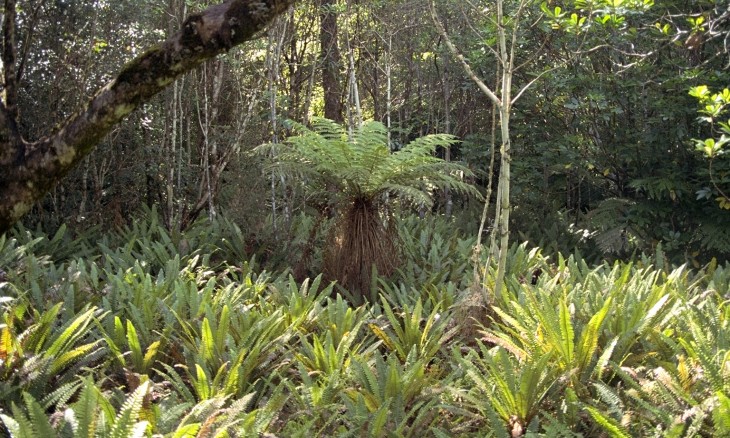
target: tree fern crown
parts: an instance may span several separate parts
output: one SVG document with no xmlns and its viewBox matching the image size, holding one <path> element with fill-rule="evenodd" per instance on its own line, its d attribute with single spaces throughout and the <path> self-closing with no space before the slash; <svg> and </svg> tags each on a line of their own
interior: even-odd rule
<svg viewBox="0 0 730 438">
<path fill-rule="evenodd" d="M 318 118 L 313 120 L 312 129 L 292 121 L 293 130 L 298 134 L 286 140 L 288 147 L 277 147 L 273 145 L 265 145 L 259 148 L 260 153 L 275 150 L 276 161 L 272 165 L 284 173 L 298 175 L 312 188 L 322 190 L 337 189 L 340 203 L 360 199 L 378 204 L 389 198 L 397 198 L 415 205 L 429 207 L 433 204 L 432 195 L 434 189 L 445 189 L 480 197 L 476 189 L 462 180 L 472 175 L 472 171 L 460 164 L 444 161 L 434 155 L 438 147 L 448 148 L 458 141 L 454 136 L 443 134 L 428 135 L 417 139 L 397 151 L 391 152 L 388 142 L 386 129 L 381 123 L 373 121 L 366 122 L 349 136 L 343 127 L 328 119 Z"/>
</svg>

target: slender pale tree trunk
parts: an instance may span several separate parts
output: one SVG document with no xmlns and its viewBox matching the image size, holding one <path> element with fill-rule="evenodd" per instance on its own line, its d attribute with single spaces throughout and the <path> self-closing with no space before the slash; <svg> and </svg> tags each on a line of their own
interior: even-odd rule
<svg viewBox="0 0 730 438">
<path fill-rule="evenodd" d="M 224 64 L 217 60 L 211 67 L 214 71 L 211 86 L 213 92 L 210 96 L 208 90 L 210 81 L 207 66 L 201 70 L 202 80 L 202 99 L 197 96 L 199 87 L 196 87 L 196 106 L 199 126 L 201 131 L 203 144 L 202 159 L 203 174 L 201 179 L 196 206 L 207 205 L 209 220 L 213 220 L 216 215 L 215 202 L 216 194 L 215 165 L 218 155 L 218 144 L 211 134 L 212 127 L 219 115 L 219 98 L 223 80 Z M 190 212 L 192 221 L 198 213 L 195 209 Z"/>
<path fill-rule="evenodd" d="M 488 299 L 487 303 L 501 299 L 506 268 L 507 256 L 509 245 L 510 195 L 511 149 L 510 126 L 511 109 L 514 102 L 534 81 L 528 83 L 513 99 L 512 92 L 512 80 L 515 68 L 515 49 L 521 15 L 526 4 L 525 0 L 521 1 L 514 15 L 510 17 L 510 37 L 509 45 L 503 6 L 503 0 L 496 0 L 496 17 L 497 49 L 491 49 L 497 58 L 502 72 L 499 96 L 485 83 L 477 76 L 466 59 L 453 43 L 437 16 L 434 1 L 430 5 L 431 13 L 434 24 L 444 40 L 448 48 L 461 64 L 467 74 L 478 87 L 492 102 L 499 116 L 501 139 L 500 156 L 500 173 L 497 198 L 494 231 L 497 235 L 492 238 L 499 241 L 498 250 L 498 266 L 492 298 Z M 487 273 L 490 266 L 486 266 Z"/>
<path fill-rule="evenodd" d="M 351 99 L 355 109 L 355 120 L 354 120 L 358 127 L 361 127 L 363 123 L 362 111 L 356 75 L 354 56 L 352 47 L 348 43 L 348 53 L 350 68 L 350 73 L 349 77 L 350 81 Z"/>
<path fill-rule="evenodd" d="M 275 24 L 270 28 L 269 35 L 269 49 L 267 55 L 269 104 L 271 128 L 272 130 L 271 139 L 273 144 L 277 144 L 280 142 L 279 135 L 279 118 L 277 106 L 278 87 L 281 73 L 280 68 L 280 60 L 282 48 L 284 44 L 286 33 L 286 23 L 281 22 Z M 272 173 L 271 178 L 272 216 L 272 220 L 275 238 L 278 238 L 277 209 L 277 175 Z M 289 205 L 286 199 L 286 181 L 284 175 L 280 174 L 278 178 L 283 195 L 283 212 L 284 228 L 287 229 L 290 222 L 290 214 Z"/>
<path fill-rule="evenodd" d="M 392 127 L 392 61 L 392 34 L 388 41 L 388 50 L 385 58 L 386 62 L 385 68 L 386 78 L 386 118 L 387 136 L 389 147 L 392 147 L 391 129 Z"/>
<path fill-rule="evenodd" d="M 498 34 L 500 63 L 502 67 L 501 104 L 499 108 L 501 135 L 501 146 L 500 153 L 501 157 L 500 166 L 499 190 L 500 194 L 498 201 L 500 206 L 499 222 L 497 230 L 500 242 L 497 274 L 495 281 L 494 297 L 497 301 L 501 298 L 506 268 L 507 256 L 509 245 L 510 198 L 511 166 L 511 156 L 510 119 L 512 99 L 511 93 L 514 57 L 514 40 L 508 52 L 504 22 L 503 0 L 497 0 L 497 29 Z M 517 22 L 513 31 L 516 35 Z"/>
<path fill-rule="evenodd" d="M 310 120 L 310 111 L 312 103 L 315 85 L 316 71 L 319 64 L 316 59 L 312 59 L 311 62 L 312 67 L 310 73 L 307 85 L 307 88 L 302 118 L 304 124 L 307 125 Z"/>
<path fill-rule="evenodd" d="M 363 123 L 363 119 L 357 77 L 354 50 L 355 35 L 350 35 L 350 31 L 346 31 L 347 51 L 349 67 L 349 73 L 348 78 L 349 82 L 348 87 L 349 91 L 348 96 L 348 114 L 350 118 L 350 129 L 353 129 L 354 126 L 361 127 Z M 348 16 L 352 16 L 352 6 L 350 0 L 347 3 Z M 354 117 L 351 113 L 351 108 L 354 107 L 355 112 Z"/>
<path fill-rule="evenodd" d="M 269 31 L 269 38 L 267 56 L 268 81 L 267 85 L 269 97 L 269 113 L 271 128 L 271 138 L 272 144 L 279 144 L 278 131 L 278 120 L 276 102 L 276 98 L 278 91 L 278 58 L 274 53 L 278 45 L 278 40 L 276 32 L 276 27 L 272 26 Z M 272 173 L 270 185 L 271 191 L 272 224 L 275 238 L 278 238 L 277 221 L 276 175 Z"/>
<path fill-rule="evenodd" d="M 487 190 L 476 244 L 474 250 L 474 269 L 473 274 L 475 287 L 480 286 L 481 293 L 485 303 L 489 303 L 491 298 L 487 292 L 487 288 L 486 278 L 489 270 L 495 242 L 494 235 L 495 237 L 494 227 L 490 233 L 490 243 L 487 261 L 484 266 L 484 277 L 480 276 L 482 245 L 482 241 L 489 210 L 493 188 L 494 167 L 496 152 L 497 107 L 493 106 L 491 113 L 490 155 L 490 161 L 487 175 L 488 179 Z M 496 70 L 497 82 L 499 79 L 499 69 Z"/>
<path fill-rule="evenodd" d="M 210 120 L 208 92 L 208 81 L 207 68 L 203 68 L 201 72 L 202 78 L 202 87 L 195 87 L 196 101 L 196 106 L 198 122 L 201 131 L 203 147 L 202 156 L 202 165 L 203 173 L 200 186 L 198 192 L 198 199 L 210 193 L 210 155 L 211 151 L 210 142 Z M 202 88 L 203 92 L 202 105 L 201 111 L 201 100 L 198 94 L 198 88 Z M 209 209 L 209 218 L 212 220 L 211 214 Z"/>
<path fill-rule="evenodd" d="M 85 215 L 86 204 L 88 197 L 88 178 L 90 164 L 88 155 L 84 160 L 84 168 L 82 176 L 82 185 L 81 189 L 82 191 L 81 198 L 76 219 L 78 221 L 82 221 Z"/>
<path fill-rule="evenodd" d="M 218 119 L 219 113 L 219 100 L 224 77 L 224 63 L 218 59 L 217 64 L 217 71 L 213 81 L 213 97 L 212 95 L 213 104 L 212 115 L 210 120 L 214 121 Z M 207 195 L 209 210 L 209 218 L 212 222 L 216 215 L 215 201 L 218 184 L 218 179 L 211 180 L 211 174 L 216 172 L 215 165 L 210 165 L 208 169 L 207 182 Z M 218 142 L 214 138 L 211 145 L 210 155 L 216 163 L 219 157 Z"/>
<path fill-rule="evenodd" d="M 175 183 L 175 158 L 177 142 L 178 124 L 178 116 L 177 111 L 179 82 L 173 83 L 173 93 L 170 111 L 171 115 L 170 132 L 168 151 L 168 156 L 165 158 L 168 166 L 168 172 L 166 184 L 166 201 L 167 213 L 166 215 L 168 228 L 171 229 L 175 223 L 175 206 L 174 199 L 175 193 L 174 189 Z"/>
<path fill-rule="evenodd" d="M 448 60 L 445 60 L 443 70 L 441 77 L 443 98 L 444 116 L 444 128 L 443 132 L 446 134 L 451 134 L 450 100 L 451 95 L 451 91 L 449 88 L 448 81 L 447 64 Z M 453 206 L 453 201 L 452 194 L 448 187 L 444 189 L 445 207 L 445 215 L 451 218 Z M 451 148 L 445 148 L 445 162 L 451 162 Z"/>
</svg>

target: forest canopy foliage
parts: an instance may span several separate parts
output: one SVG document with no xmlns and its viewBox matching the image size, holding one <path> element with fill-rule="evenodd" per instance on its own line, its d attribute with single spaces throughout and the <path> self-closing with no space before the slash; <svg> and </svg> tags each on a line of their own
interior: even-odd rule
<svg viewBox="0 0 730 438">
<path fill-rule="evenodd" d="M 286 119 L 307 125 L 313 116 L 329 114 L 349 126 L 368 118 L 384 123 L 393 150 L 420 136 L 438 133 L 452 134 L 460 141 L 440 157 L 466 165 L 477 175 L 476 184 L 485 189 L 489 181 L 489 154 L 502 135 L 492 127 L 492 104 L 467 77 L 428 17 L 429 2 L 337 2 L 302 1 L 275 21 L 262 37 L 181 77 L 119 125 L 49 196 L 33 206 L 25 224 L 51 230 L 68 221 L 83 229 L 94 224 L 121 226 L 140 205 L 158 205 L 169 228 L 187 228 L 199 215 L 224 213 L 258 236 L 265 220 L 236 201 L 244 195 L 256 205 L 268 204 L 278 233 L 291 227 L 294 210 L 307 195 L 292 179 L 274 179 L 263 170 L 264 162 L 247 154 L 256 145 L 280 141 L 290 135 Z M 720 197 L 727 192 L 727 156 L 712 160 L 712 167 L 694 148 L 693 139 L 712 139 L 721 125 L 697 122 L 696 98 L 687 94 L 692 87 L 705 86 L 719 94 L 728 85 L 727 12 L 720 2 L 612 2 L 525 3 L 521 12 L 525 21 L 515 42 L 514 84 L 532 84 L 522 95 L 512 117 L 512 236 L 569 252 L 577 245 L 586 256 L 623 257 L 639 251 L 652 251 L 659 243 L 673 261 L 700 264 L 716 256 L 725 257 L 730 247 Z M 51 125 L 63 122 L 130 60 L 180 27 L 192 10 L 185 1 L 162 6 L 132 0 L 120 2 L 21 2 L 17 14 L 18 133 L 25 139 L 39 139 Z M 455 2 L 436 1 L 436 12 L 456 48 L 464 55 L 478 75 L 494 88 L 498 65 L 489 56 L 497 41 L 489 10 Z M 477 203 L 456 199 L 446 191 L 436 197 L 434 210 L 450 214 L 454 205 L 467 216 L 476 215 Z M 504 13 L 513 13 L 517 4 L 507 2 Z"/>
</svg>

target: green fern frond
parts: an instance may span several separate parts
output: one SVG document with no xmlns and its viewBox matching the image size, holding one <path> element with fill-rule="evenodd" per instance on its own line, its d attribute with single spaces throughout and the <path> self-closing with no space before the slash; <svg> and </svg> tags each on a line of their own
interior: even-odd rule
<svg viewBox="0 0 730 438">
<path fill-rule="evenodd" d="M 14 436 L 25 438 L 38 438 L 35 432 L 34 426 L 32 422 L 21 410 L 15 403 L 11 403 L 11 409 L 12 417 L 0 414 L 0 416 L 11 434 Z"/>
<path fill-rule="evenodd" d="M 88 378 L 83 380 L 83 386 L 78 400 L 74 405 L 73 411 L 76 420 L 76 424 L 74 428 L 74 433 L 78 436 L 84 438 L 95 438 L 97 427 L 97 422 L 100 414 L 99 407 L 99 399 L 101 395 L 91 379 Z"/>
<path fill-rule="evenodd" d="M 624 402 L 620 397 L 612 388 L 605 384 L 600 382 L 598 382 L 593 385 L 596 390 L 599 400 L 608 405 L 608 412 L 611 413 L 619 414 L 623 413 L 624 409 Z"/>
<path fill-rule="evenodd" d="M 144 435 L 147 424 L 147 421 L 138 421 L 139 415 L 142 408 L 143 402 L 150 388 L 150 382 L 146 381 L 139 386 L 125 401 L 115 419 L 114 424 L 109 434 L 109 438 L 140 438 Z"/>
<path fill-rule="evenodd" d="M 615 254 L 623 252 L 630 248 L 630 240 L 635 237 L 635 232 L 630 221 L 630 211 L 635 203 L 631 200 L 620 198 L 610 198 L 600 202 L 598 206 L 587 214 L 587 218 L 591 229 L 595 231 L 594 238 L 599 247 L 604 253 Z"/>
<path fill-rule="evenodd" d="M 46 356 L 54 358 L 60 357 L 62 353 L 67 352 L 69 347 L 86 334 L 88 328 L 92 321 L 97 308 L 91 307 L 66 325 L 61 333 L 56 337 L 51 345 L 44 352 Z M 57 366 L 61 367 L 65 364 L 61 360 Z"/>
<path fill-rule="evenodd" d="M 186 401 L 191 402 L 195 402 L 196 398 L 178 371 L 171 366 L 165 363 L 159 364 L 166 370 L 164 371 L 158 369 L 157 372 L 164 377 L 166 381 L 170 382 L 174 390 Z"/>
<path fill-rule="evenodd" d="M 192 423 L 194 424 L 182 425 L 175 430 L 171 438 L 194 438 L 198 436 L 198 433 L 201 427 L 201 423 Z"/>
<path fill-rule="evenodd" d="M 720 391 L 716 394 L 718 402 L 712 413 L 716 436 L 730 436 L 730 397 Z"/>
<path fill-rule="evenodd" d="M 433 155 L 437 147 L 447 147 L 456 142 L 454 137 L 447 135 L 429 135 L 413 141 L 397 152 L 390 153 L 387 143 L 387 131 L 380 122 L 367 122 L 354 132 L 352 139 L 348 139 L 344 129 L 335 123 L 325 119 L 314 119 L 313 130 L 295 124 L 298 135 L 287 139 L 289 149 L 278 147 L 275 166 L 311 180 L 317 180 L 325 185 L 332 184 L 347 192 L 349 196 L 364 196 L 372 199 L 391 190 L 393 195 L 404 195 L 408 201 L 418 200 L 419 205 L 428 203 L 425 198 L 431 198 L 426 187 L 450 188 L 467 195 L 479 196 L 478 191 L 472 186 L 463 182 L 463 177 L 473 176 L 469 169 L 456 163 L 447 163 Z M 260 153 L 273 152 L 270 146 L 260 148 Z M 416 195 L 412 190 L 419 190 L 422 194 Z M 411 187 L 411 191 L 402 188 Z"/>
<path fill-rule="evenodd" d="M 724 223 L 721 221 L 707 221 L 701 223 L 699 227 L 698 232 L 701 238 L 701 244 L 707 251 L 718 252 L 727 254 L 730 250 L 730 233 L 728 233 Z"/>
<path fill-rule="evenodd" d="M 30 421 L 32 425 L 36 437 L 44 437 L 52 438 L 57 436 L 54 429 L 49 420 L 42 406 L 28 393 L 23 394 Z"/>
<path fill-rule="evenodd" d="M 565 424 L 548 413 L 543 413 L 543 415 L 547 420 L 544 426 L 544 436 L 548 437 L 563 438 L 579 438 L 584 436 L 575 432 L 570 429 L 568 425 Z"/>
<path fill-rule="evenodd" d="M 49 409 L 52 407 L 60 405 L 65 405 L 78 391 L 82 386 L 82 382 L 75 381 L 77 382 L 67 382 L 45 396 L 40 402 L 45 409 Z"/>
<path fill-rule="evenodd" d="M 584 409 L 586 409 L 593 419 L 613 438 L 631 438 L 622 428 L 616 421 L 610 418 L 603 415 L 600 411 L 592 407 L 588 406 Z"/>
</svg>

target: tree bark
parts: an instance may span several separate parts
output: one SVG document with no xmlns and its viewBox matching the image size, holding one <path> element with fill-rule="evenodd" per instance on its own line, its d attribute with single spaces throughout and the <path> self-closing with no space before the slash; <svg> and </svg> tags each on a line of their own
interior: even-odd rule
<svg viewBox="0 0 730 438">
<path fill-rule="evenodd" d="M 320 37 L 322 64 L 322 84 L 324 92 L 324 108 L 325 118 L 333 120 L 339 124 L 343 123 L 342 88 L 340 83 L 341 67 L 341 56 L 338 43 L 338 34 L 337 15 L 335 8 L 337 4 L 337 0 L 321 0 L 320 21 L 321 19 Z"/>
<path fill-rule="evenodd" d="M 114 126 L 135 109 L 168 86 L 184 73 L 200 65 L 206 60 L 225 52 L 235 46 L 251 39 L 275 17 L 288 9 L 297 0 L 229 0 L 187 17 L 180 30 L 164 42 L 152 48 L 127 64 L 113 81 L 101 89 L 82 110 L 65 121 L 50 135 L 33 142 L 25 142 L 17 132 L 12 110 L 0 103 L 0 234 L 7 230 L 93 149 Z M 15 26 L 6 20 L 4 27 Z"/>
<path fill-rule="evenodd" d="M 525 2 L 520 0 L 518 10 L 512 18 L 511 43 L 508 48 L 503 5 L 503 0 L 496 0 L 497 49 L 492 52 L 497 56 L 502 73 L 500 97 L 486 84 L 477 76 L 464 56 L 454 45 L 437 16 L 434 1 L 429 2 L 432 20 L 448 48 L 461 64 L 465 72 L 479 88 L 493 103 L 500 116 L 501 140 L 501 147 L 500 151 L 501 159 L 500 174 L 498 186 L 495 219 L 495 231 L 499 239 L 498 264 L 494 290 L 487 303 L 490 304 L 501 299 L 506 267 L 509 240 L 511 161 L 510 119 L 512 105 L 519 96 L 512 98 L 512 81 L 515 69 L 515 50 L 519 21 Z M 534 81 L 527 84 L 523 90 L 530 86 Z M 487 273 L 490 266 L 486 266 Z M 477 254 L 481 248 L 477 248 Z"/>
</svg>

